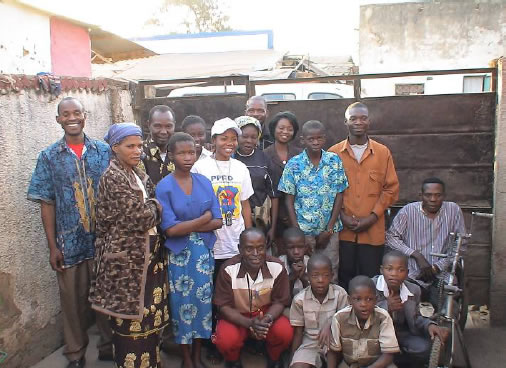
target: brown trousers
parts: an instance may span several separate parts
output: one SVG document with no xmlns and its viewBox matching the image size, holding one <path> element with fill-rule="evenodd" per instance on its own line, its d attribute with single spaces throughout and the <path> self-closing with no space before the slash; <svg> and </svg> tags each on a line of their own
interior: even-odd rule
<svg viewBox="0 0 506 368">
<path fill-rule="evenodd" d="M 87 260 L 83 262 L 57 273 L 57 277 L 60 294 L 60 300 L 63 319 L 64 340 L 65 344 L 63 354 L 67 357 L 69 361 L 77 360 L 84 356 L 89 342 L 87 331 L 93 320 L 93 315 L 88 298 L 91 280 L 93 273 L 93 260 Z M 111 341 L 112 335 L 107 316 L 96 313 L 96 323 L 100 335 L 100 339 L 97 345 L 98 350 L 106 352 L 112 349 Z"/>
</svg>

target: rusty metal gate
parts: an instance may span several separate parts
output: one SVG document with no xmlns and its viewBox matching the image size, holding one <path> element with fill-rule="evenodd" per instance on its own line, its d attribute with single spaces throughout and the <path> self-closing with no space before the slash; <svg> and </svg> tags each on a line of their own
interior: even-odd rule
<svg viewBox="0 0 506 368">
<path fill-rule="evenodd" d="M 467 228 L 470 224 L 470 212 L 476 210 L 491 211 L 492 205 L 494 165 L 494 141 L 496 92 L 486 93 L 379 97 L 375 98 L 359 98 L 369 107 L 371 123 L 370 136 L 390 147 L 399 178 L 401 191 L 399 201 L 394 207 L 394 211 L 405 204 L 419 199 L 420 185 L 425 177 L 438 176 L 447 183 L 447 200 L 457 202 L 464 210 Z M 197 114 L 205 119 L 209 128 L 215 120 L 227 116 L 234 118 L 243 114 L 248 94 L 170 98 L 145 98 L 142 87 L 156 85 L 163 81 L 143 81 L 139 85 L 136 103 L 137 120 L 145 125 L 150 107 L 159 104 L 167 104 L 174 109 L 178 124 L 188 114 Z M 308 120 L 320 120 L 327 127 L 327 147 L 346 138 L 347 131 L 344 125 L 344 112 L 347 106 L 358 99 L 280 101 L 269 103 L 269 115 L 288 110 L 295 113 L 301 125 Z M 470 304 L 488 304 L 490 283 L 491 225 L 488 220 L 474 219 L 473 241 L 469 246 L 466 261 L 467 282 L 470 290 Z M 343 78 L 360 80 L 361 75 Z M 247 91 L 253 93 L 254 89 L 249 82 Z M 391 76 L 400 76 L 411 73 L 398 73 Z M 355 87 L 356 93 L 360 97 L 360 89 Z M 494 69 L 485 69 L 493 73 Z"/>
</svg>

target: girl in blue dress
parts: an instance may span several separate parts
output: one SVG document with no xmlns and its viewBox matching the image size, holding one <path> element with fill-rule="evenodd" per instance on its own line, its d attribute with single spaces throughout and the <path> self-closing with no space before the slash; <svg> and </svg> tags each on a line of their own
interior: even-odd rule
<svg viewBox="0 0 506 368">
<path fill-rule="evenodd" d="M 222 227 L 222 217 L 218 201 L 215 195 L 210 181 L 202 175 L 189 172 L 196 160 L 196 151 L 194 139 L 186 133 L 176 133 L 170 139 L 168 145 L 170 158 L 175 166 L 174 172 L 161 180 L 156 189 L 156 197 L 163 207 L 161 227 L 166 238 L 164 245 L 169 249 L 169 282 L 172 325 L 176 343 L 180 344 L 183 355 L 183 367 L 188 368 L 204 368 L 201 359 L 201 339 L 209 339 L 212 331 L 212 278 L 214 267 L 213 247 L 216 240 L 214 230 Z"/>
</svg>

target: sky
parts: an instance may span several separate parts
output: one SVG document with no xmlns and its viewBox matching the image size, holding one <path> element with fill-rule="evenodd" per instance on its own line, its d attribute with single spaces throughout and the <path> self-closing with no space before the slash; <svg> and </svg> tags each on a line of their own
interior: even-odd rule
<svg viewBox="0 0 506 368">
<path fill-rule="evenodd" d="M 274 48 L 279 51 L 304 54 L 329 56 L 336 55 L 353 55 L 355 60 L 358 52 L 358 40 L 359 6 L 364 0 L 257 0 L 253 1 L 237 0 L 220 0 L 221 8 L 230 17 L 229 24 L 233 30 L 274 30 Z M 141 37 L 184 31 L 180 24 L 185 14 L 183 10 L 173 9 L 163 19 L 170 19 L 166 28 L 151 30 L 143 29 L 145 21 L 159 12 L 161 0 L 22 0 L 24 3 L 88 23 L 93 24 L 126 38 Z"/>
</svg>

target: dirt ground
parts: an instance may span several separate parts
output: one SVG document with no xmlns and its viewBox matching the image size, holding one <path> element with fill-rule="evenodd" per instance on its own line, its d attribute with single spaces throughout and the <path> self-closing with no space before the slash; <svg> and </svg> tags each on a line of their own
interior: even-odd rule
<svg viewBox="0 0 506 368">
<path fill-rule="evenodd" d="M 506 337 L 506 327 L 498 328 L 489 327 L 488 312 L 482 308 L 481 312 L 477 310 L 470 312 L 464 333 L 466 346 L 472 363 L 472 368 L 504 368 L 506 365 L 506 351 L 505 347 Z M 90 344 L 86 354 L 87 368 L 112 368 L 115 366 L 110 362 L 101 362 L 97 360 L 97 354 L 96 344 L 98 337 L 96 329 L 93 326 L 90 330 Z M 67 361 L 63 356 L 61 348 L 31 368 L 65 368 Z M 244 368 L 266 368 L 266 361 L 261 357 L 247 353 L 243 353 L 241 358 Z M 181 358 L 176 349 L 174 349 L 174 353 L 169 355 L 162 353 L 163 368 L 181 368 Z M 213 365 L 208 362 L 208 366 L 212 368 L 223 368 L 225 365 Z"/>
</svg>

